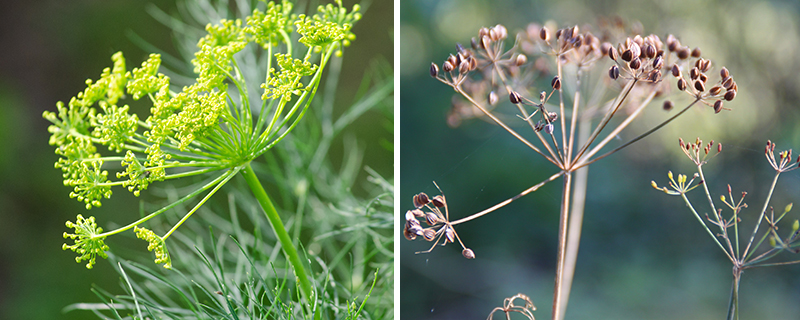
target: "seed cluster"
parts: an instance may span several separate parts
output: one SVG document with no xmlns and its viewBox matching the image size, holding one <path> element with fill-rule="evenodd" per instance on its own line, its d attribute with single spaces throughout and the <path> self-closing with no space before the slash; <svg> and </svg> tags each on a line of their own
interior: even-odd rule
<svg viewBox="0 0 800 320">
<path fill-rule="evenodd" d="M 427 253 L 433 250 L 440 241 L 442 241 L 442 246 L 458 241 L 462 247 L 462 255 L 468 259 L 474 259 L 475 255 L 473 251 L 465 246 L 458 236 L 449 219 L 449 214 L 446 200 L 444 195 L 437 195 L 430 199 L 426 193 L 419 193 L 413 197 L 415 209 L 407 211 L 405 215 L 406 223 L 405 221 L 403 233 L 406 239 L 411 240 L 415 240 L 418 236 L 428 241 L 433 241 L 433 244 L 429 250 L 417 253 Z M 424 228 L 421 225 L 419 220 L 423 221 L 430 227 Z M 444 213 L 441 211 L 444 207 Z"/>
</svg>

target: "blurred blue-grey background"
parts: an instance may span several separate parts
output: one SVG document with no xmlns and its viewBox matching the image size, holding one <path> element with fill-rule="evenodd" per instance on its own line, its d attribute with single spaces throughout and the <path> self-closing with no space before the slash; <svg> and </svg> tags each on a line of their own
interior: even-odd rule
<svg viewBox="0 0 800 320">
<path fill-rule="evenodd" d="M 185 14 L 185 2 L 166 0 L 142 1 L 97 1 L 93 0 L 59 1 L 0 1 L 0 135 L 0 319 L 80 319 L 95 318 L 89 311 L 61 312 L 66 305 L 82 302 L 100 302 L 90 289 L 94 286 L 116 293 L 122 293 L 118 275 L 107 262 L 99 262 L 92 271 L 74 261 L 75 254 L 61 250 L 66 220 L 74 220 L 77 213 L 88 215 L 82 204 L 69 197 L 69 188 L 63 187 L 60 172 L 52 166 L 57 158 L 48 142 L 47 121 L 41 117 L 43 110 L 54 110 L 57 101 L 67 101 L 85 88 L 84 80 L 98 78 L 103 68 L 110 66 L 112 53 L 123 50 L 129 70 L 139 65 L 153 49 L 175 56 L 179 55 L 173 31 L 150 15 L 157 10 L 177 18 Z M 377 60 L 392 61 L 392 3 L 388 1 L 372 1 L 360 22 L 352 29 L 359 37 L 346 52 L 335 108 L 340 112 L 352 102 L 366 70 Z M 392 176 L 392 151 L 386 142 L 392 142 L 391 121 L 384 115 L 367 113 L 343 134 L 357 136 L 364 151 L 363 165 L 369 166 L 388 179 Z M 88 213 L 97 216 L 100 225 L 108 229 L 108 221 L 123 222 L 138 216 L 139 200 L 149 200 L 145 192 L 140 199 L 118 188 L 112 198 Z M 329 150 L 335 166 L 341 166 L 343 146 L 338 142 Z M 140 102 L 131 104 L 134 112 L 147 112 L 149 105 Z M 151 259 L 139 249 L 133 257 Z M 311 8 L 331 1 L 313 1 Z M 119 237 L 117 244 L 135 240 Z M 348 9 L 356 1 L 344 1 Z M 146 47 L 138 39 L 142 39 L 154 47 Z M 192 27 L 204 27 L 195 23 Z"/>
<path fill-rule="evenodd" d="M 724 64 L 741 85 L 736 99 L 724 105 L 733 110 L 715 114 L 708 108 L 694 108 L 665 128 L 626 149 L 591 166 L 581 246 L 567 319 L 720 319 L 725 317 L 731 285 L 731 265 L 678 197 L 670 197 L 649 187 L 651 179 L 665 185 L 668 171 L 692 175 L 697 168 L 678 150 L 678 138 L 722 141 L 725 150 L 705 167 L 709 187 L 716 200 L 730 183 L 738 200 L 738 191 L 748 191 L 742 233 L 749 235 L 774 173 L 762 154 L 767 138 L 777 143 L 779 149 L 800 148 L 800 110 L 797 103 L 800 92 L 800 60 L 800 5 L 795 1 L 636 1 L 632 0 L 502 1 L 453 0 L 435 1 L 401 1 L 400 51 L 401 79 L 401 164 L 400 213 L 413 208 L 412 197 L 415 193 L 439 194 L 432 181 L 436 181 L 446 195 L 452 220 L 481 211 L 530 187 L 557 172 L 554 167 L 496 125 L 473 118 L 452 129 L 445 122 L 454 90 L 428 76 L 430 62 L 441 64 L 460 42 L 467 47 L 479 28 L 505 24 L 511 38 L 531 23 L 556 22 L 560 27 L 594 25 L 602 18 L 619 17 L 628 24 L 641 23 L 645 34 L 676 35 L 686 46 L 702 48 L 703 56 L 714 61 L 714 71 Z M 458 244 L 439 247 L 428 254 L 413 254 L 429 248 L 430 242 L 401 240 L 401 315 L 403 319 L 483 319 L 506 298 L 521 292 L 530 296 L 538 308 L 534 315 L 539 319 L 550 318 L 554 278 L 561 179 L 489 215 L 455 227 L 462 240 L 478 255 L 474 261 L 462 258 Z M 800 319 L 800 265 L 746 270 L 741 279 L 741 319 Z M 800 169 L 781 176 L 771 203 L 780 210 L 788 203 L 800 201 Z M 620 135 L 618 145 L 669 117 L 657 98 L 642 117 Z M 710 211 L 700 188 L 690 194 L 700 213 Z M 795 208 L 782 226 L 785 234 L 800 214 Z M 599 74 L 604 74 L 611 61 L 602 60 Z M 675 99 L 677 107 L 686 106 L 686 98 Z M 800 255 L 785 255 L 783 259 L 800 259 Z M 514 128 L 520 132 L 531 130 L 519 125 Z"/>
</svg>

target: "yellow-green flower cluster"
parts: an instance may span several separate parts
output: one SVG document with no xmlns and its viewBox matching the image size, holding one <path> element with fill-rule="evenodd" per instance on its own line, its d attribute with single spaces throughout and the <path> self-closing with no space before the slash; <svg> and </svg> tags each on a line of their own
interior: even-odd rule
<svg viewBox="0 0 800 320">
<path fill-rule="evenodd" d="M 279 53 L 274 55 L 281 70 L 279 73 L 272 67 L 269 72 L 273 75 L 269 80 L 268 85 L 261 85 L 266 90 L 262 96 L 262 100 L 273 99 L 279 98 L 284 102 L 290 101 L 292 95 L 300 95 L 303 89 L 303 85 L 301 81 L 302 77 L 311 75 L 317 70 L 318 66 L 310 63 L 310 62 L 292 58 L 290 54 L 281 54 Z"/>
<path fill-rule="evenodd" d="M 134 231 L 138 239 L 142 239 L 148 242 L 148 251 L 154 251 L 155 255 L 155 263 L 159 264 L 163 264 L 164 268 L 171 269 L 171 260 L 166 246 L 163 239 L 157 235 L 152 231 L 146 228 L 134 227 Z"/>
<path fill-rule="evenodd" d="M 103 258 L 107 258 L 106 252 L 109 248 L 104 242 L 105 237 L 97 236 L 102 232 L 102 228 L 97 227 L 94 217 L 85 218 L 79 214 L 75 223 L 67 221 L 66 226 L 75 230 L 74 235 L 66 232 L 62 235 L 66 239 L 70 239 L 75 240 L 73 245 L 62 244 L 62 250 L 72 250 L 80 255 L 74 260 L 79 263 L 88 259 L 86 266 L 90 270 L 96 262 L 96 257 L 99 256 Z"/>
<path fill-rule="evenodd" d="M 336 1 L 337 6 L 330 4 L 318 7 L 318 13 L 311 17 L 300 15 L 299 19 L 295 22 L 298 33 L 303 36 L 298 40 L 308 47 L 318 49 L 332 44 L 339 41 L 343 47 L 349 46 L 350 42 L 355 40 L 355 35 L 351 30 L 353 23 L 361 19 L 360 7 L 357 3 L 349 13 L 343 6 L 341 0 Z M 341 55 L 341 48 L 336 52 L 337 56 Z"/>
<path fill-rule="evenodd" d="M 292 3 L 286 2 L 279 4 L 272 2 L 268 2 L 266 11 L 254 10 L 251 16 L 247 18 L 247 26 L 244 31 L 251 36 L 254 41 L 266 49 L 270 46 L 277 46 L 281 43 L 285 43 L 292 31 L 292 25 L 297 16 L 290 13 L 293 7 Z"/>
</svg>

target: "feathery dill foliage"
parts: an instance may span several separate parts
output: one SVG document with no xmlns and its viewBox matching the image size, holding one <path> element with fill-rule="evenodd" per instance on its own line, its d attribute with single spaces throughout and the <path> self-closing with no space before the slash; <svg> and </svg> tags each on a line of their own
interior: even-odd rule
<svg viewBox="0 0 800 320">
<path fill-rule="evenodd" d="M 153 183 L 198 175 L 208 176 L 209 182 L 172 203 L 118 229 L 103 232 L 92 217 L 77 216 L 76 222 L 66 222 L 74 233 L 64 233 L 65 238 L 74 240 L 74 245 L 64 244 L 62 249 L 77 252 L 76 262 L 87 261 L 86 268 L 93 268 L 97 255 L 106 259 L 109 248 L 103 241 L 110 236 L 133 228 L 137 237 L 148 241 L 148 250 L 155 251 L 156 262 L 170 269 L 172 264 L 165 241 L 214 194 L 240 172 L 266 214 L 298 281 L 303 297 L 310 301 L 315 300 L 310 283 L 296 249 L 272 203 L 252 169 L 251 162 L 285 139 L 302 120 L 316 93 L 324 71 L 334 56 L 341 56 L 343 50 L 356 36 L 349 30 L 361 17 L 359 4 L 348 10 L 337 0 L 335 5 L 320 6 L 315 15 L 294 14 L 292 2 L 267 3 L 265 10 L 255 9 L 246 19 L 224 20 L 206 26 L 207 34 L 196 43 L 198 49 L 191 62 L 197 75 L 194 83 L 178 89 L 172 86 L 169 77 L 159 72 L 161 56 L 153 53 L 139 67 L 128 70 L 122 52 L 112 55 L 113 67 L 104 69 L 98 80 L 86 80 L 87 88 L 70 99 L 68 103 L 58 102 L 56 112 L 45 111 L 43 117 L 53 123 L 48 129 L 51 134 L 50 143 L 60 157 L 54 165 L 63 172 L 64 185 L 74 189 L 69 196 L 85 203 L 87 210 L 101 205 L 102 201 L 111 197 L 113 187 L 123 187 L 137 196 Z M 267 72 L 261 75 L 263 92 L 249 92 L 242 67 L 235 55 L 249 45 L 258 46 L 267 57 Z M 206 194 L 163 236 L 142 227 L 142 223 L 203 193 Z M 121 102 L 126 98 L 151 100 L 150 115 L 142 116 L 129 113 L 129 107 Z M 253 103 L 252 94 L 261 94 L 260 103 Z M 118 170 L 110 176 L 109 170 Z"/>
</svg>

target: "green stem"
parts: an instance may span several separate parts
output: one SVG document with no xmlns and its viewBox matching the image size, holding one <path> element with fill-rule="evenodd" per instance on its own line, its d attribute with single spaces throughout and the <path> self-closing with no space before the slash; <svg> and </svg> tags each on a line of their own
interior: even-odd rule
<svg viewBox="0 0 800 320">
<path fill-rule="evenodd" d="M 279 241 L 288 260 L 292 266 L 296 277 L 300 285 L 301 291 L 309 303 L 315 300 L 313 294 L 312 287 L 302 262 L 297 251 L 292 243 L 292 241 L 283 224 L 280 217 L 263 187 L 254 172 L 249 161 L 243 171 L 243 175 L 246 181 L 254 195 L 263 209 Z"/>
</svg>

